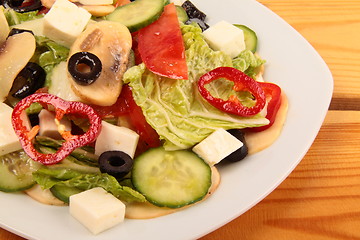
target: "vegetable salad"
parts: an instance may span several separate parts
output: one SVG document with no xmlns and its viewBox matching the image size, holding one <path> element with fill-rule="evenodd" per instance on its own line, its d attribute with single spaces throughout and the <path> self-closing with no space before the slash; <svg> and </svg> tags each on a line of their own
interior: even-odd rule
<svg viewBox="0 0 360 240">
<path fill-rule="evenodd" d="M 117 224 L 124 218 L 144 218 L 160 216 L 205 199 L 218 187 L 220 176 L 216 169 L 219 162 L 235 162 L 245 158 L 248 153 L 246 134 L 265 131 L 273 125 L 282 102 L 282 91 L 278 85 L 261 80 L 265 62 L 256 52 L 258 39 L 255 32 L 246 26 L 223 21 L 211 27 L 206 22 L 206 15 L 189 1 L 174 3 L 162 0 L 110 1 L 102 0 L 97 3 L 88 0 L 70 1 L 66 0 L 46 1 L 4 1 L 0 10 L 0 72 L 1 99 L 0 116 L 7 119 L 9 128 L 0 139 L 0 190 L 6 192 L 24 191 L 33 198 L 44 203 L 70 206 L 70 213 L 96 234 L 110 227 L 95 226 L 78 217 L 94 210 L 90 204 L 80 215 L 77 203 L 86 201 L 85 193 L 93 189 L 101 188 L 127 207 L 119 208 Z M 132 215 L 132 210 L 140 204 L 144 208 L 170 210 L 156 215 L 141 214 Z M 38 198 L 35 187 L 48 194 L 46 199 Z"/>
</svg>

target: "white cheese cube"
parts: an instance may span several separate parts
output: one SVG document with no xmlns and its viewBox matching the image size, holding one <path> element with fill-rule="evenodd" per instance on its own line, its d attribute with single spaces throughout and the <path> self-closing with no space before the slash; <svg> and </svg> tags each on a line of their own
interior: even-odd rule
<svg viewBox="0 0 360 240">
<path fill-rule="evenodd" d="M 17 136 L 14 131 L 12 125 L 12 109 L 5 104 L 4 103 L 0 103 L 0 117 L 1 121 L 0 128 L 0 156 L 12 152 L 16 151 L 21 149 L 22 147 Z"/>
<path fill-rule="evenodd" d="M 232 58 L 234 58 L 240 54 L 246 48 L 244 38 L 244 34 L 242 30 L 231 24 L 225 21 L 220 21 L 203 32 L 205 39 L 208 43 L 211 48 L 215 50 L 221 51 L 227 54 Z"/>
<path fill-rule="evenodd" d="M 101 187 L 98 187 L 70 196 L 69 207 L 70 214 L 86 227 L 94 234 L 97 234 L 114 226 L 124 221 L 125 213 L 125 204 L 111 194 L 107 192 Z"/>
<path fill-rule="evenodd" d="M 84 29 L 91 17 L 91 14 L 84 9 L 79 7 L 67 0 L 56 0 L 56 1 L 51 8 L 44 18 L 44 27 L 43 31 L 44 35 L 53 40 L 69 48 L 75 40 L 80 34 Z"/>
<path fill-rule="evenodd" d="M 211 134 L 201 142 L 194 146 L 192 150 L 200 157 L 211 166 L 213 166 L 232 153 L 243 146 L 243 143 L 224 129 L 218 129 Z"/>
<path fill-rule="evenodd" d="M 43 109 L 44 110 L 41 110 L 38 116 L 39 116 L 39 127 L 40 125 L 39 135 L 44 136 L 46 136 L 55 139 L 62 139 L 61 134 L 60 136 L 60 131 L 71 131 L 71 123 L 68 119 L 64 118 L 59 122 L 58 123 L 55 119 L 55 114 L 47 110 Z"/>
<path fill-rule="evenodd" d="M 106 151 L 122 151 L 129 155 L 132 159 L 134 156 L 137 145 L 139 139 L 139 135 L 131 129 L 124 127 L 118 126 L 102 121 L 102 128 L 100 133 L 96 141 L 95 146 L 95 154 L 98 155 Z"/>
</svg>

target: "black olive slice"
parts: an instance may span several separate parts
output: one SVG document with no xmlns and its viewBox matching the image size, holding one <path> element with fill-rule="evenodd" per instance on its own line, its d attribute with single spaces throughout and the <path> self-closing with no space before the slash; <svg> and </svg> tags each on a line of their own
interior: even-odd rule
<svg viewBox="0 0 360 240">
<path fill-rule="evenodd" d="M 248 148 L 245 139 L 244 134 L 245 133 L 238 129 L 233 129 L 229 130 L 226 130 L 244 144 L 243 145 L 243 146 L 229 155 L 225 158 L 223 159 L 232 162 L 236 162 L 241 160 L 245 158 L 248 154 Z"/>
<path fill-rule="evenodd" d="M 184 23 L 188 25 L 194 22 L 195 23 L 199 24 L 198 25 L 202 30 L 203 31 L 204 31 L 209 28 L 209 25 L 207 24 L 203 21 L 197 18 L 191 18 L 189 19 Z"/>
<path fill-rule="evenodd" d="M 79 85 L 83 85 L 84 86 L 89 85 L 95 82 L 100 75 L 102 70 L 102 64 L 100 59 L 95 55 L 89 52 L 77 52 L 71 56 L 68 62 L 68 70 L 72 77 Z"/>
<path fill-rule="evenodd" d="M 182 5 L 186 12 L 190 19 L 191 18 L 195 18 L 201 20 L 203 22 L 205 21 L 206 15 L 206 14 L 201 11 L 191 2 L 187 0 Z"/>
<path fill-rule="evenodd" d="M 17 12 L 22 13 L 38 10 L 42 8 L 43 6 L 41 2 L 41 0 L 35 0 L 28 2 L 30 3 L 23 4 L 24 0 L 3 0 L 1 4 L 8 8 L 12 8 L 13 10 Z"/>
<path fill-rule="evenodd" d="M 133 159 L 127 154 L 121 151 L 106 151 L 99 156 L 99 167 L 101 172 L 104 173 L 108 173 L 108 174 L 113 176 L 118 179 L 120 179 L 127 175 L 131 170 L 133 165 Z"/>
<path fill-rule="evenodd" d="M 28 32 L 32 34 L 33 35 L 35 34 L 30 30 L 16 28 L 12 28 L 9 33 L 8 36 L 8 37 L 12 36 L 16 34 L 19 34 L 24 32 Z"/>
<path fill-rule="evenodd" d="M 28 96 L 33 93 L 44 85 L 46 76 L 46 73 L 42 67 L 35 63 L 31 62 L 29 62 L 20 72 L 15 79 L 12 87 L 10 91 L 10 94 L 14 97 L 20 99 L 24 98 Z"/>
</svg>

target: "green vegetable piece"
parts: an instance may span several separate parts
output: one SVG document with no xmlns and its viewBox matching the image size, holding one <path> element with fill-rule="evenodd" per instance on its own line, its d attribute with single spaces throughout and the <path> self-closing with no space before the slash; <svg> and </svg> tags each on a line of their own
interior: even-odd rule
<svg viewBox="0 0 360 240">
<path fill-rule="evenodd" d="M 28 21 L 41 18 L 45 15 L 43 14 L 38 14 L 38 11 L 33 11 L 21 13 L 19 13 L 14 10 L 10 8 L 5 8 L 4 11 L 5 16 L 10 27 L 11 26 L 16 25 Z"/>
<path fill-rule="evenodd" d="M 22 150 L 20 150 L 15 152 L 0 156 L 0 191 L 9 192 L 15 192 L 25 190 L 31 188 L 35 183 L 35 182 L 32 176 L 32 172 L 36 171 L 42 165 L 29 158 L 27 154 Z"/>
<path fill-rule="evenodd" d="M 98 167 L 98 156 L 94 154 L 94 149 L 90 147 L 84 147 L 82 148 L 78 148 L 73 151 L 70 155 L 70 156 L 69 160 L 75 163 L 82 165 L 86 165 L 92 167 Z M 64 141 L 62 140 L 57 140 L 44 136 L 37 136 L 36 138 L 36 142 L 42 146 L 47 147 L 54 149 L 58 149 L 61 146 Z M 48 153 L 53 153 L 56 151 L 54 150 L 50 152 Z"/>
<path fill-rule="evenodd" d="M 102 187 L 107 191 L 111 193 L 116 197 L 123 201 L 128 202 L 145 202 L 146 200 L 144 196 L 135 190 L 129 187 L 125 186 L 121 186 L 117 180 L 113 177 L 105 173 L 85 173 L 74 170 L 68 169 L 58 169 L 42 168 L 37 171 L 33 173 L 34 178 L 37 183 L 46 189 L 50 189 L 57 185 L 64 186 L 71 188 L 75 188 L 79 189 L 83 191 L 93 188 L 98 187 Z"/>
<path fill-rule="evenodd" d="M 62 201 L 66 203 L 69 203 L 69 200 L 70 196 L 79 193 L 83 191 L 75 187 L 70 187 L 59 184 L 58 184 L 50 188 L 51 193 L 57 198 Z"/>
<path fill-rule="evenodd" d="M 187 150 L 167 151 L 160 147 L 151 149 L 141 155 L 134 160 L 134 164 L 132 172 L 132 181 L 135 188 L 145 196 L 148 201 L 158 206 L 173 208 L 177 208 L 197 202 L 205 197 L 211 185 L 211 167 L 207 164 L 193 152 Z"/>
<path fill-rule="evenodd" d="M 125 83 L 129 83 L 133 90 L 133 95 L 137 104 L 141 107 L 147 121 L 157 132 L 164 143 L 165 150 L 171 150 L 186 149 L 191 147 L 205 138 L 218 128 L 231 129 L 239 129 L 248 127 L 263 126 L 269 122 L 261 114 L 246 118 L 233 115 L 227 114 L 217 109 L 202 98 L 197 89 L 197 80 L 205 73 L 215 68 L 223 66 L 233 67 L 232 59 L 227 55 L 219 51 L 213 51 L 208 45 L 204 39 L 201 28 L 197 24 L 187 25 L 182 24 L 181 28 L 185 45 L 185 51 L 187 62 L 189 79 L 186 81 L 180 80 L 176 80 L 158 76 L 147 70 L 144 64 L 133 67 L 126 71 L 123 78 Z M 227 81 L 217 81 L 209 85 L 213 96 L 221 98 L 226 98 L 233 93 L 231 84 Z M 241 99 L 245 101 L 254 101 L 249 94 L 242 94 Z"/>
<path fill-rule="evenodd" d="M 189 21 L 189 18 L 184 8 L 180 6 L 176 5 L 175 5 L 178 18 L 180 22 L 185 23 L 188 19 Z"/>
<path fill-rule="evenodd" d="M 113 12 L 106 16 L 106 19 L 112 21 L 119 22 L 123 24 L 128 27 L 131 32 L 134 32 L 150 24 L 158 19 L 163 11 L 165 2 L 164 0 L 137 0 L 122 6 L 116 8 Z"/>
<path fill-rule="evenodd" d="M 246 49 L 251 51 L 254 53 L 256 52 L 257 48 L 257 41 L 258 41 L 256 33 L 251 29 L 248 27 L 244 25 L 236 24 L 233 25 L 237 27 L 242 30 L 243 30 L 245 43 Z"/>
</svg>

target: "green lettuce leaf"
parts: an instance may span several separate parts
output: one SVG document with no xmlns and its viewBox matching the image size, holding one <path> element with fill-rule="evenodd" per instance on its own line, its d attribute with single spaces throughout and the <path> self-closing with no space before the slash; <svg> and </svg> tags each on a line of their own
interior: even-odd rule
<svg viewBox="0 0 360 240">
<path fill-rule="evenodd" d="M 69 53 L 69 49 L 53 41 L 46 37 L 42 36 L 36 36 L 36 43 L 37 45 L 36 52 L 33 57 L 32 61 L 36 62 L 44 69 L 47 74 L 46 79 L 45 86 L 50 86 L 51 82 L 51 74 L 54 67 L 58 64 L 63 61 L 66 61 Z"/>
<path fill-rule="evenodd" d="M 202 140 L 214 131 L 219 128 L 229 129 L 236 128 L 256 127 L 268 124 L 268 120 L 259 114 L 250 118 L 239 117 L 234 115 L 227 114 L 217 109 L 202 98 L 197 89 L 197 81 L 200 76 L 213 69 L 222 66 L 233 66 L 232 59 L 227 55 L 219 51 L 214 51 L 208 46 L 203 37 L 200 28 L 196 25 L 182 25 L 182 31 L 185 45 L 189 76 L 189 80 L 176 80 L 158 76 L 147 70 L 144 64 L 132 67 L 124 75 L 124 82 L 129 84 L 133 90 L 133 95 L 136 102 L 142 109 L 148 123 L 156 130 L 160 137 L 164 142 L 164 148 L 167 150 L 186 149 L 191 147 Z M 232 82 L 224 80 L 220 80 L 210 84 L 209 89 L 215 97 L 227 98 L 231 94 L 235 94 L 232 90 Z M 249 94 L 244 93 L 235 93 L 249 105 L 254 104 Z"/>
<path fill-rule="evenodd" d="M 249 76 L 255 79 L 257 74 L 258 74 L 259 67 L 265 63 L 266 61 L 260 58 L 260 57 L 253 53 L 249 50 L 243 50 L 237 57 L 233 59 L 233 63 L 234 67 L 242 71 Z"/>
<path fill-rule="evenodd" d="M 34 180 L 44 189 L 48 189 L 56 185 L 61 185 L 69 187 L 73 187 L 84 191 L 90 189 L 97 187 L 102 187 L 107 191 L 111 193 L 116 197 L 125 202 L 144 202 L 146 201 L 144 196 L 135 190 L 127 186 L 121 186 L 117 180 L 112 176 L 105 173 L 83 173 L 75 170 L 56 168 L 42 168 L 33 173 Z"/>
<path fill-rule="evenodd" d="M 4 11 L 5 16 L 7 20 L 9 26 L 11 26 L 19 24 L 23 22 L 32 20 L 36 19 L 41 18 L 45 15 L 43 14 L 38 14 L 38 11 L 32 11 L 23 13 L 19 13 L 9 8 L 5 8 Z"/>
</svg>

